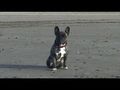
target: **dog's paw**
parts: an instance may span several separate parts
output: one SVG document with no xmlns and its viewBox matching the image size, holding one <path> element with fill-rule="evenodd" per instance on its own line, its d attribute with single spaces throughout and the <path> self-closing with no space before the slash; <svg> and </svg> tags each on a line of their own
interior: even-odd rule
<svg viewBox="0 0 120 90">
<path fill-rule="evenodd" d="M 56 71 L 57 69 L 58 68 L 53 68 L 52 71 Z"/>
<path fill-rule="evenodd" d="M 65 70 L 69 70 L 68 69 L 67 65 L 66 67 L 64 67 Z"/>
<path fill-rule="evenodd" d="M 64 69 L 67 70 L 68 69 L 67 65 L 66 67 L 62 66 L 61 68 L 60 66 L 60 69 Z"/>
</svg>

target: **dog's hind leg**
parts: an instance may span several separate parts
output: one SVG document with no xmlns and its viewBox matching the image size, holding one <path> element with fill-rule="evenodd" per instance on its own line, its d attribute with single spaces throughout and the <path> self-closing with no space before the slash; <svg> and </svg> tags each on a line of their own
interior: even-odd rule
<svg viewBox="0 0 120 90">
<path fill-rule="evenodd" d="M 48 58 L 46 63 L 48 68 L 53 68 L 53 62 L 51 57 L 49 55 L 49 58 Z"/>
<path fill-rule="evenodd" d="M 52 69 L 53 71 L 57 70 L 56 65 L 56 61 L 54 57 L 49 57 L 46 63 L 48 68 Z"/>
<path fill-rule="evenodd" d="M 48 59 L 46 63 L 48 68 L 52 68 L 52 64 L 49 59 Z"/>
</svg>

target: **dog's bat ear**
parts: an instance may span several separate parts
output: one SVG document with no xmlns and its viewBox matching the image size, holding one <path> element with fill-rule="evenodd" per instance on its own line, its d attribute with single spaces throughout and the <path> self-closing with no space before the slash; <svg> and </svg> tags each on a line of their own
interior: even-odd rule
<svg viewBox="0 0 120 90">
<path fill-rule="evenodd" d="M 56 37 L 58 35 L 60 31 L 59 32 L 59 27 L 57 26 L 56 25 L 54 30 Z"/>
<path fill-rule="evenodd" d="M 70 32 L 70 27 L 68 25 L 65 30 L 65 31 L 67 34 L 68 36 Z"/>
</svg>

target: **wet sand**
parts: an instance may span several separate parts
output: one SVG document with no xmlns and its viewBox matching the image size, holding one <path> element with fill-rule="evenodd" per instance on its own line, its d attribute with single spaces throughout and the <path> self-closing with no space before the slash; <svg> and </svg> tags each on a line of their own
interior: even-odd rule
<svg viewBox="0 0 120 90">
<path fill-rule="evenodd" d="M 84 19 L 79 18 L 76 20 L 48 20 L 42 21 L 38 20 L 14 21 L 0 21 L 0 78 L 120 78 L 120 20 L 118 19 L 97 19 L 97 20 L 93 18 L 92 20 L 88 19 L 84 20 Z M 54 32 L 54 28 L 57 24 L 60 28 L 63 31 L 66 26 L 70 26 L 71 30 L 70 35 L 68 39 L 68 43 L 69 53 L 67 62 L 69 69 L 67 70 L 63 70 L 61 69 L 57 71 L 53 72 L 49 70 L 46 66 L 46 59 L 48 58 L 50 50 L 55 38 Z"/>
</svg>

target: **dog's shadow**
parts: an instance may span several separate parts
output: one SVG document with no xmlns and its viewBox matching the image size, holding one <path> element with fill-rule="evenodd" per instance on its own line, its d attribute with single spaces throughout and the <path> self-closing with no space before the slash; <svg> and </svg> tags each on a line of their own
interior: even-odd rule
<svg viewBox="0 0 120 90">
<path fill-rule="evenodd" d="M 42 70 L 48 70 L 47 66 L 35 65 L 24 65 L 12 64 L 0 64 L 0 68 L 4 68 L 13 69 L 29 69 Z"/>
</svg>

